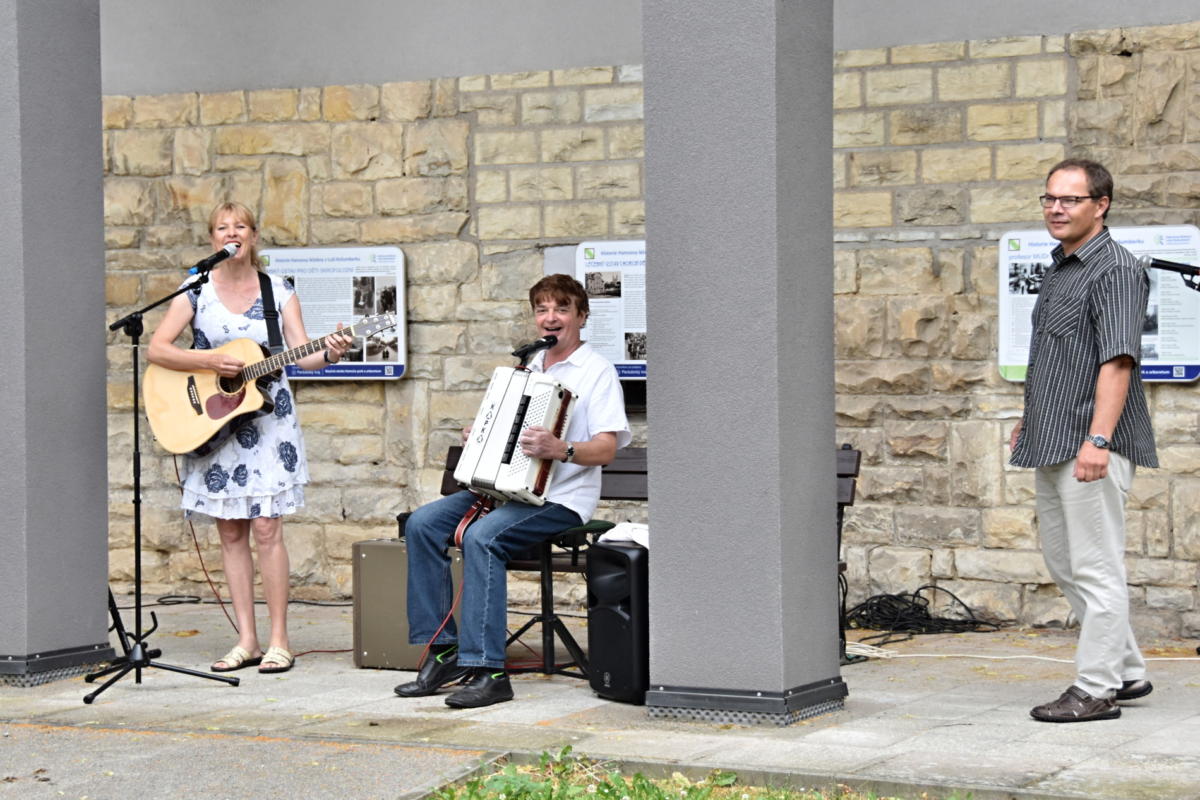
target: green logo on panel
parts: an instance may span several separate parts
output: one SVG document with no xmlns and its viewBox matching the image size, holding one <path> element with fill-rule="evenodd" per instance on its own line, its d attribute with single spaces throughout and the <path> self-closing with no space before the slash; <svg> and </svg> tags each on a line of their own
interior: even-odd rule
<svg viewBox="0 0 1200 800">
<path fill-rule="evenodd" d="M 260 255 L 260 260 L 263 266 L 270 266 L 270 255 Z"/>
<path fill-rule="evenodd" d="M 1021 243 L 1020 239 L 1008 239 L 1008 251 L 1019 251 L 1021 248 Z"/>
<path fill-rule="evenodd" d="M 595 259 L 595 250 L 592 248 L 584 248 L 584 252 L 585 258 L 590 259 Z"/>
</svg>

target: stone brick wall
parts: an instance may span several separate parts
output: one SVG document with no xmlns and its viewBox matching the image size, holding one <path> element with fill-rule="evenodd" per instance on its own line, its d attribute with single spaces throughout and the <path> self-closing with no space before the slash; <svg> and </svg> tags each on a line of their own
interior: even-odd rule
<svg viewBox="0 0 1200 800">
<path fill-rule="evenodd" d="M 834 141 L 838 414 L 839 436 L 865 451 L 860 502 L 847 516 L 845 552 L 852 602 L 879 591 L 909 591 L 931 583 L 950 590 L 978 611 L 1023 623 L 1061 623 L 1069 610 L 1044 569 L 1034 526 L 1032 472 L 1007 466 L 1007 438 L 1022 406 L 1021 386 L 1001 380 L 996 369 L 997 239 L 1007 229 L 1042 225 L 1037 201 L 1048 167 L 1067 155 L 1093 156 L 1107 163 L 1117 179 L 1111 225 L 1197 223 L 1200 186 L 1200 23 L 1178 26 L 930 44 L 841 52 L 836 60 Z M 1194 385 L 1154 385 L 1149 390 L 1163 467 L 1139 472 L 1129 505 L 1128 566 L 1138 628 L 1164 634 L 1197 634 L 1200 623 L 1195 607 L 1200 529 L 1200 406 Z"/>
<path fill-rule="evenodd" d="M 212 203 L 230 196 L 260 210 L 264 242 L 271 245 L 399 244 L 408 256 L 409 376 L 397 383 L 301 383 L 297 392 L 312 464 L 308 509 L 287 525 L 297 595 L 341 597 L 350 590 L 350 544 L 359 539 L 394 535 L 394 513 L 436 496 L 439 456 L 473 414 L 487 376 L 529 332 L 523 292 L 543 271 L 543 248 L 591 239 L 643 237 L 641 68 L 624 66 L 454 78 L 408 83 L 104 99 L 109 318 L 174 288 L 186 266 L 209 251 L 203 223 Z M 1008 468 L 1006 440 L 1021 407 L 1021 386 L 1001 380 L 996 369 L 996 237 L 1006 229 L 1041 225 L 1036 198 L 1048 167 L 1065 155 L 1093 155 L 1111 165 L 1118 183 L 1112 224 L 1197 223 L 1200 180 L 1200 29 L 1200 24 L 846 51 L 836 54 L 834 127 L 836 326 L 838 438 L 865 451 L 858 504 L 847 513 L 845 549 L 852 600 L 936 582 L 984 614 L 1030 624 L 1062 621 L 1068 610 L 1042 566 L 1033 520 L 1031 472 Z M 1129 571 L 1140 630 L 1198 635 L 1196 558 L 1200 553 L 1200 408 L 1194 385 L 1151 385 L 1150 395 L 1164 468 L 1139 472 L 1130 504 Z M 155 450 L 143 425 L 145 562 L 149 591 L 200 591 L 202 574 L 177 510 L 172 461 Z M 129 356 L 124 340 L 110 339 L 110 533 L 114 581 L 129 581 L 131 559 Z M 220 576 L 215 531 L 197 527 L 205 563 Z M 611 518 L 645 519 L 645 509 L 633 504 L 603 511 Z M 529 601 L 532 587 L 516 585 L 514 600 Z M 636 419 L 637 439 L 646 441 L 645 420 Z"/>
<path fill-rule="evenodd" d="M 639 67 L 601 67 L 372 85 L 104 98 L 104 147 L 108 306 L 110 321 L 176 288 L 189 264 L 208 253 L 207 214 L 215 203 L 232 198 L 258 210 L 264 246 L 398 244 L 408 263 L 409 375 L 399 382 L 296 382 L 312 474 L 305 509 L 285 526 L 297 596 L 346 597 L 351 589 L 351 545 L 356 540 L 395 536 L 395 514 L 437 496 L 443 453 L 473 415 L 494 366 L 513 364 L 509 351 L 532 334 L 526 292 L 543 271 L 543 248 L 587 239 L 643 237 L 641 79 Z M 147 592 L 202 592 L 204 575 L 179 510 L 173 460 L 154 445 L 143 421 L 143 564 Z M 112 578 L 119 587 L 132 579 L 131 364 L 127 337 L 113 334 L 109 346 L 110 533 Z M 221 582 L 218 539 L 212 525 L 196 525 L 204 565 Z M 644 506 L 605 506 L 600 515 L 645 520 Z M 513 585 L 517 604 L 537 597 L 531 581 Z M 579 583 L 563 582 L 564 595 L 581 600 Z M 634 416 L 637 440 L 645 442 L 644 418 Z M 161 317 L 161 309 L 147 316 L 147 337 Z"/>
</svg>

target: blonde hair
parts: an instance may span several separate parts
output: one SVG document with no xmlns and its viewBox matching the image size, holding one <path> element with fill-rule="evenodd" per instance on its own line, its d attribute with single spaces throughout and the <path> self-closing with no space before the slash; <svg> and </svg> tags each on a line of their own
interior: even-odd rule
<svg viewBox="0 0 1200 800">
<path fill-rule="evenodd" d="M 214 208 L 210 214 L 208 224 L 208 231 L 211 235 L 220 216 L 228 213 L 233 215 L 236 220 L 247 225 L 257 234 L 258 229 L 254 213 L 244 204 L 232 201 L 228 201 L 220 204 Z M 257 243 L 251 245 L 250 256 L 250 261 L 255 268 L 261 271 L 262 266 L 257 247 Z"/>
</svg>

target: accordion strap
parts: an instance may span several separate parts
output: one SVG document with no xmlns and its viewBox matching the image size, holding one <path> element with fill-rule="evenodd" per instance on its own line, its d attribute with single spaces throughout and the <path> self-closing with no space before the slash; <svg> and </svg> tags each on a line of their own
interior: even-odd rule
<svg viewBox="0 0 1200 800">
<path fill-rule="evenodd" d="M 495 507 L 495 499 L 489 496 L 476 495 L 476 500 L 467 510 L 459 522 L 453 536 L 453 543 L 456 548 L 462 550 L 462 541 L 469 526 L 474 522 L 484 516 Z"/>
</svg>

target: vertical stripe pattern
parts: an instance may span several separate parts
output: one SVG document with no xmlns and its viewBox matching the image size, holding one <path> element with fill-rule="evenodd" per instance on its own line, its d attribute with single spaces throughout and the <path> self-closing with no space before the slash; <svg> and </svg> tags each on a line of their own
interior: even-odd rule
<svg viewBox="0 0 1200 800">
<path fill-rule="evenodd" d="M 1128 250 L 1112 240 L 1107 227 L 1069 256 L 1064 257 L 1061 245 L 1053 251 L 1053 268 L 1045 275 L 1033 313 L 1033 334 L 1025 385 L 1025 407 L 1022 427 L 1010 462 L 1017 466 L 1031 467 L 1048 466 L 1074 458 L 1089 432 L 1095 405 L 1095 391 L 1100 365 L 1114 358 L 1128 354 L 1138 365 L 1141 360 L 1141 337 L 1149 291 L 1149 277 Z M 1111 448 L 1139 466 L 1158 467 L 1154 437 L 1139 368 L 1135 365 L 1122 414 L 1111 438 Z"/>
</svg>

